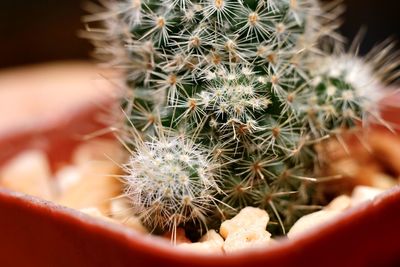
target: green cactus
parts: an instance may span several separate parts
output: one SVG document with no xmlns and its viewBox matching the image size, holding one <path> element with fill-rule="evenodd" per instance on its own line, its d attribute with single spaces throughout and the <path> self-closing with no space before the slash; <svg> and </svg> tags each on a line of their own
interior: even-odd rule
<svg viewBox="0 0 400 267">
<path fill-rule="evenodd" d="M 210 156 L 205 149 L 189 140 L 184 136 L 175 136 L 159 131 L 156 139 L 144 142 L 138 139 L 135 145 L 136 149 L 130 160 L 125 166 L 127 175 L 125 181 L 127 185 L 126 194 L 134 204 L 134 212 L 139 214 L 144 224 L 153 229 L 169 229 L 176 230 L 176 227 L 189 221 L 204 220 L 210 208 L 211 203 L 215 202 L 214 196 L 220 191 L 217 181 L 218 173 L 214 172 L 219 166 L 213 164 Z"/>
<path fill-rule="evenodd" d="M 376 103 L 380 97 L 377 89 L 383 82 L 366 60 L 340 53 L 340 35 L 334 32 L 337 27 L 336 18 L 343 9 L 337 3 L 323 6 L 315 0 L 126 0 L 106 4 L 106 10 L 87 17 L 86 22 L 105 21 L 105 27 L 99 29 L 89 28 L 98 51 L 111 66 L 126 69 L 126 79 L 132 97 L 123 104 L 127 107 L 128 127 L 138 133 L 131 137 L 141 141 L 131 141 L 132 157 L 125 167 L 126 194 L 132 201 L 135 213 L 139 215 L 150 229 L 173 230 L 178 226 L 217 227 L 221 221 L 230 217 L 246 206 L 256 206 L 266 209 L 271 217 L 270 231 L 276 234 L 284 234 L 298 217 L 316 208 L 313 197 L 313 184 L 339 177 L 320 177 L 323 163 L 313 146 L 328 137 L 337 135 L 344 129 L 356 126 L 370 117 L 380 118 Z M 392 72 L 396 67 L 391 67 L 386 73 Z"/>
</svg>

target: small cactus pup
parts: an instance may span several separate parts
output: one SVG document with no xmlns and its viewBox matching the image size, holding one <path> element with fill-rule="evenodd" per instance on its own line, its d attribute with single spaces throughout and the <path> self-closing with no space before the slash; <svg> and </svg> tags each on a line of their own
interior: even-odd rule
<svg viewBox="0 0 400 267">
<path fill-rule="evenodd" d="M 339 178 L 339 176 L 323 177 L 323 155 L 319 155 L 314 146 L 346 129 L 360 127 L 370 116 L 381 121 L 377 104 L 380 97 L 379 88 L 395 76 L 396 64 L 390 46 L 365 59 L 341 53 L 340 36 L 334 31 L 337 27 L 336 19 L 343 9 L 336 3 L 324 5 L 315 0 L 125 0 L 104 3 L 104 7 L 92 6 L 94 13 L 86 18 L 87 23 L 103 23 L 102 28 L 88 27 L 88 33 L 93 39 L 102 60 L 106 59 L 111 66 L 125 70 L 129 94 L 128 100 L 123 103 L 127 116 L 126 132 L 135 133 L 121 136 L 131 153 L 130 159 L 124 166 L 125 195 L 130 198 L 133 210 L 151 230 L 163 232 L 182 227 L 189 229 L 218 228 L 221 222 L 233 216 L 247 205 L 266 209 L 271 218 L 268 230 L 276 235 L 284 234 L 299 217 L 320 207 L 316 201 L 314 184 Z M 375 71 L 382 62 L 384 71 Z"/>
<path fill-rule="evenodd" d="M 129 161 L 125 166 L 127 175 L 123 178 L 127 186 L 125 194 L 132 202 L 134 212 L 139 215 L 145 225 L 151 227 L 153 231 L 160 229 L 171 229 L 174 235 L 177 227 L 190 221 L 204 220 L 216 200 L 215 195 L 219 192 L 217 167 L 212 161 L 209 152 L 183 135 L 172 136 L 174 135 L 160 130 L 156 137 L 144 142 L 138 139 L 135 145 L 135 149 Z"/>
</svg>

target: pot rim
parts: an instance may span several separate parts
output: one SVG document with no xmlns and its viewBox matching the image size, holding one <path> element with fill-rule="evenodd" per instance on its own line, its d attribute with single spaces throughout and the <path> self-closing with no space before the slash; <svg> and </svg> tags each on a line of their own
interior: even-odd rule
<svg viewBox="0 0 400 267">
<path fill-rule="evenodd" d="M 270 246 L 250 249 L 235 253 L 225 255 L 213 254 L 203 254 L 174 247 L 166 240 L 159 237 L 139 233 L 125 226 L 99 219 L 70 208 L 65 207 L 55 203 L 21 193 L 0 188 L 0 202 L 6 202 L 9 204 L 21 206 L 42 216 L 48 216 L 57 221 L 63 221 L 85 228 L 85 230 L 95 232 L 120 243 L 122 245 L 139 253 L 144 253 L 151 257 L 160 257 L 166 260 L 178 260 L 181 262 L 194 262 L 198 261 L 204 264 L 211 263 L 214 265 L 227 265 L 236 263 L 239 261 L 250 262 L 252 258 L 258 258 L 262 255 L 263 258 L 289 256 L 287 252 L 290 251 L 294 252 L 299 248 L 305 248 L 309 245 L 317 242 L 327 236 L 342 230 L 352 224 L 357 223 L 367 218 L 386 205 L 400 203 L 400 185 L 386 191 L 373 200 L 351 208 L 329 221 L 316 227 L 308 232 L 300 234 L 292 239 L 280 238 L 277 243 Z"/>
</svg>

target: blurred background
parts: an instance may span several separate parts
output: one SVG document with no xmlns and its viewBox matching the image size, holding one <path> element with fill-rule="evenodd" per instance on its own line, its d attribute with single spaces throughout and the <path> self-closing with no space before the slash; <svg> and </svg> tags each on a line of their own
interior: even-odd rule
<svg viewBox="0 0 400 267">
<path fill-rule="evenodd" d="M 83 28 L 80 17 L 84 14 L 82 7 L 83 0 L 0 0 L 0 68 L 48 61 L 72 59 L 90 59 L 91 46 L 87 41 L 79 38 L 77 32 Z M 367 33 L 362 46 L 361 52 L 366 53 L 373 45 L 391 36 L 400 41 L 400 25 L 399 12 L 400 2 L 396 0 L 344 0 L 347 10 L 344 17 L 345 22 L 340 32 L 351 40 L 363 25 L 367 27 Z"/>
</svg>

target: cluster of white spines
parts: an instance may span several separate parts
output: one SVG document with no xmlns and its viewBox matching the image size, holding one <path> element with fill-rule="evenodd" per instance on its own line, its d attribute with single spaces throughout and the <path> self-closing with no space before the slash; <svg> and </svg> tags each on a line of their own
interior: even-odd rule
<svg viewBox="0 0 400 267">
<path fill-rule="evenodd" d="M 172 230 L 181 224 L 189 221 L 203 220 L 214 200 L 213 196 L 219 191 L 217 183 L 215 165 L 210 161 L 208 152 L 184 137 L 167 137 L 138 144 L 136 150 L 125 167 L 126 174 L 124 178 L 126 185 L 125 195 L 131 199 L 134 212 L 139 214 L 145 224 L 151 227 Z"/>
<path fill-rule="evenodd" d="M 339 55 L 321 57 L 316 57 L 313 66 L 309 68 L 312 76 L 314 77 L 311 83 L 315 89 L 310 99 L 308 109 L 312 109 L 319 114 L 318 120 L 320 125 L 320 132 L 327 134 L 335 134 L 336 131 L 358 123 L 362 123 L 369 119 L 374 119 L 381 120 L 377 103 L 384 97 L 383 87 L 385 86 L 383 81 L 374 68 L 374 65 L 362 58 L 343 53 Z"/>
<path fill-rule="evenodd" d="M 354 88 L 354 92 L 357 97 L 367 98 L 375 101 L 382 98 L 382 92 L 379 88 L 383 87 L 382 82 L 376 75 L 372 65 L 365 61 L 363 58 L 355 57 L 349 54 L 343 54 L 337 57 L 326 57 L 321 63 L 316 75 L 319 75 L 323 77 L 329 77 L 335 79 L 340 79 Z"/>
<path fill-rule="evenodd" d="M 304 33 L 303 28 L 306 22 L 312 20 L 314 24 L 319 24 L 318 16 L 321 12 L 316 1 L 311 0 L 271 1 L 259 1 L 254 10 L 246 6 L 242 0 L 214 0 L 194 1 L 172 0 L 160 1 L 130 0 L 117 4 L 111 11 L 110 18 L 120 17 L 119 23 L 125 23 L 125 27 L 119 28 L 128 28 L 131 33 L 123 36 L 111 28 L 105 38 L 111 38 L 116 35 L 128 46 L 133 67 L 130 63 L 124 66 L 129 70 L 129 78 L 133 81 L 139 81 L 144 77 L 152 76 L 152 80 L 147 79 L 149 89 L 156 88 L 159 83 L 167 83 L 166 78 L 173 74 L 180 76 L 183 69 L 192 72 L 190 79 L 197 79 L 203 75 L 205 70 L 221 65 L 234 64 L 239 62 L 252 64 L 256 61 L 260 64 L 278 63 L 286 60 L 285 55 L 299 54 L 303 48 L 296 47 L 297 41 Z M 260 59 L 259 49 L 265 46 L 269 47 L 270 55 Z M 308 39 L 316 40 L 322 34 L 315 28 Z M 152 47 L 145 51 L 143 47 Z M 139 61 L 141 66 L 136 67 Z M 104 19 L 105 15 L 98 18 Z"/>
<path fill-rule="evenodd" d="M 217 73 L 209 72 L 208 77 L 211 81 L 209 86 L 206 86 L 206 89 L 199 94 L 200 102 L 205 110 L 210 109 L 216 119 L 224 118 L 228 120 L 235 120 L 239 123 L 246 123 L 253 118 L 252 113 L 255 111 L 259 111 L 267 108 L 270 103 L 269 98 L 264 95 L 260 94 L 261 88 L 256 76 L 250 67 L 244 67 L 243 68 L 231 70 L 222 70 Z"/>
</svg>

